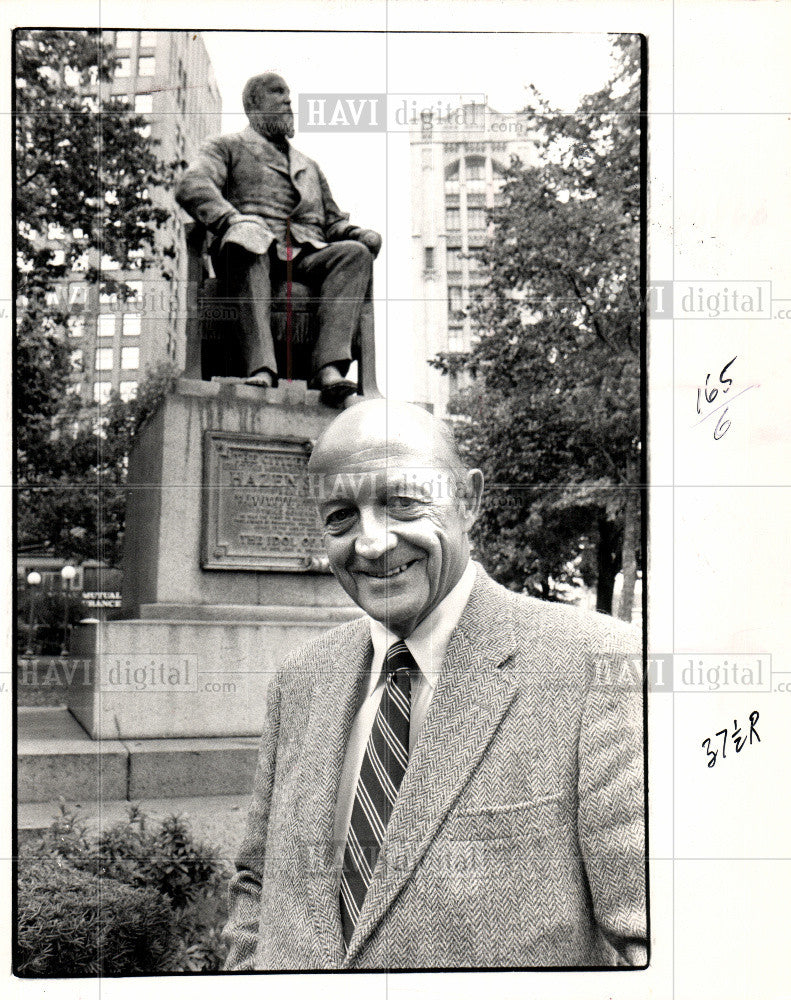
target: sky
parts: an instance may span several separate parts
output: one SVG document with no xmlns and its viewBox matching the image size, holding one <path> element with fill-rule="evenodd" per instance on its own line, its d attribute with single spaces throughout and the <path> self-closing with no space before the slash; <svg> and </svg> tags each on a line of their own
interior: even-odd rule
<svg viewBox="0 0 791 1000">
<path fill-rule="evenodd" d="M 283 73 L 295 94 L 304 91 L 417 93 L 485 93 L 491 106 L 501 112 L 522 110 L 526 85 L 533 83 L 559 110 L 574 111 L 582 95 L 598 90 L 608 78 L 610 44 L 606 34 L 480 34 L 466 33 L 384 34 L 344 32 L 259 32 L 220 31 L 202 33 L 215 70 L 225 113 L 224 130 L 236 127 L 233 116 L 242 114 L 240 94 L 247 77 L 271 69 Z"/>
<path fill-rule="evenodd" d="M 247 124 L 241 104 L 241 92 L 248 77 L 271 69 L 282 74 L 291 88 L 293 109 L 298 112 L 298 93 L 360 94 L 387 93 L 389 106 L 418 95 L 422 107 L 438 101 L 459 105 L 458 95 L 477 95 L 499 112 L 519 111 L 526 105 L 526 87 L 532 83 L 559 111 L 574 112 L 582 96 L 600 89 L 610 76 L 610 42 L 607 34 L 421 33 L 206 31 L 202 34 L 212 62 L 223 105 L 222 131 L 238 131 Z M 413 355 L 408 348 L 412 286 L 412 237 L 409 136 L 405 130 L 386 133 L 301 133 L 298 117 L 293 145 L 319 162 L 340 208 L 350 214 L 353 223 L 380 231 L 386 245 L 375 266 L 375 315 L 378 368 L 397 388 L 390 394 L 413 399 L 410 381 Z"/>
</svg>

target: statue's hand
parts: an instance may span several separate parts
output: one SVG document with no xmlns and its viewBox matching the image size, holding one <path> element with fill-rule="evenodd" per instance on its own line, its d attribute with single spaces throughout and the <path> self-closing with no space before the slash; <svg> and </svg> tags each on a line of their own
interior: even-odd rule
<svg viewBox="0 0 791 1000">
<path fill-rule="evenodd" d="M 258 254 L 266 253 L 273 237 L 264 220 L 260 216 L 237 213 L 229 218 L 227 226 L 222 237 L 222 245 L 233 243 L 241 246 L 251 252 Z"/>
<path fill-rule="evenodd" d="M 382 238 L 380 234 L 373 230 L 369 229 L 361 229 L 355 238 L 369 249 L 375 259 L 380 252 L 382 245 Z"/>
</svg>

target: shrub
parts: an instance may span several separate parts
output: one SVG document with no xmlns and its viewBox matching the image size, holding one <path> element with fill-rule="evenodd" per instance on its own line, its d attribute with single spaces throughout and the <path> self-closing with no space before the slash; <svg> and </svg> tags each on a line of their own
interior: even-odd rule
<svg viewBox="0 0 791 1000">
<path fill-rule="evenodd" d="M 213 848 L 193 840 L 186 822 L 176 815 L 149 829 L 146 816 L 132 805 L 127 819 L 110 827 L 93 840 L 86 835 L 85 827 L 62 801 L 59 816 L 38 840 L 23 847 L 20 863 L 19 916 L 36 912 L 35 895 L 39 887 L 21 878 L 23 866 L 36 873 L 36 862 L 57 870 L 60 880 L 50 892 L 51 910 L 46 919 L 29 925 L 26 940 L 35 943 L 38 934 L 40 959 L 26 975 L 64 974 L 61 965 L 61 938 L 57 924 L 74 919 L 71 914 L 81 891 L 87 898 L 84 912 L 93 914 L 97 904 L 114 903 L 109 910 L 90 919 L 112 928 L 116 913 L 120 922 L 125 920 L 124 906 L 114 907 L 120 892 L 127 901 L 131 936 L 136 933 L 140 908 L 163 907 L 168 916 L 168 946 L 164 951 L 155 942 L 137 951 L 128 947 L 127 938 L 111 929 L 102 937 L 102 948 L 95 943 L 92 951 L 80 948 L 69 958 L 72 974 L 93 974 L 100 955 L 104 973 L 174 971 L 211 971 L 221 968 L 227 950 L 219 935 L 225 919 L 225 871 Z M 62 891 L 69 913 L 55 920 Z M 130 969 L 127 963 L 133 959 L 139 964 Z M 33 958 L 24 958 L 27 969 Z M 23 956 L 20 931 L 20 962 Z M 153 920 L 152 929 L 161 927 Z"/>
<path fill-rule="evenodd" d="M 164 819 L 157 831 L 151 831 L 146 828 L 146 818 L 137 807 L 132 806 L 127 820 L 114 825 L 100 835 L 95 845 L 81 846 L 70 857 L 75 866 L 100 876 L 114 878 L 131 885 L 146 885 L 154 887 L 169 899 L 175 908 L 181 908 L 194 899 L 201 889 L 212 884 L 220 868 L 215 849 L 193 840 L 185 821 L 175 816 Z"/>
<path fill-rule="evenodd" d="M 37 840 L 27 843 L 22 849 L 22 853 L 29 857 L 46 858 L 72 858 L 90 850 L 91 845 L 86 833 L 86 825 L 74 812 L 70 810 L 62 798 L 59 807 L 59 814 Z"/>
<path fill-rule="evenodd" d="M 17 974 L 21 976 L 116 975 L 164 971 L 174 950 L 174 914 L 166 899 L 156 889 L 131 886 L 110 878 L 100 880 L 62 860 L 23 858 L 19 861 Z"/>
</svg>

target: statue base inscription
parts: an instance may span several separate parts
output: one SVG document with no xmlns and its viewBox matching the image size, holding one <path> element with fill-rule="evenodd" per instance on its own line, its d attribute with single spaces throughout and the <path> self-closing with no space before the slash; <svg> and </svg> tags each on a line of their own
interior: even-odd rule
<svg viewBox="0 0 791 1000">
<path fill-rule="evenodd" d="M 263 440 L 258 436 L 210 430 L 204 433 L 203 525 L 202 568 L 210 570 L 286 571 L 296 572 L 329 571 L 314 505 L 311 499 L 306 467 L 312 445 L 310 440 L 291 437 Z"/>
</svg>

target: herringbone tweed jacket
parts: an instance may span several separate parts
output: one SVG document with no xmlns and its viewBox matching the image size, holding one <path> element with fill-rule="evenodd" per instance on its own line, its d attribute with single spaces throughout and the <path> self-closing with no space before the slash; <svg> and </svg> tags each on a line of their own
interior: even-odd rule
<svg viewBox="0 0 791 1000">
<path fill-rule="evenodd" d="M 350 969 L 595 966 L 646 962 L 642 697 L 639 685 L 625 683 L 620 658 L 639 656 L 639 641 L 629 628 L 604 616 L 519 596 L 496 584 L 478 567 L 473 592 L 449 643 L 445 663 L 390 820 L 383 848 L 348 951 L 343 942 L 338 899 L 340 846 L 331 844 L 337 789 L 349 731 L 372 654 L 369 625 L 364 618 L 339 627 L 290 656 L 272 682 L 246 834 L 231 884 L 227 969 Z"/>
</svg>

